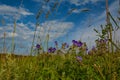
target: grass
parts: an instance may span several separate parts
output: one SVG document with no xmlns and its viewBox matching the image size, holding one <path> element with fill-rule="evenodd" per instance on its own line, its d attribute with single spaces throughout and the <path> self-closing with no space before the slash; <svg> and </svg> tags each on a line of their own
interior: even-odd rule
<svg viewBox="0 0 120 80">
<path fill-rule="evenodd" d="M 51 54 L 41 54 L 37 56 L 22 56 L 16 57 L 9 55 L 5 55 L 0 61 L 0 80 L 119 80 L 120 78 L 120 53 L 112 54 L 107 54 L 107 53 L 100 56 L 96 55 L 98 54 L 90 55 L 81 55 L 83 59 L 80 63 L 76 58 L 77 55 L 73 54 L 66 54 L 62 55 L 58 54 L 57 55 Z"/>
</svg>

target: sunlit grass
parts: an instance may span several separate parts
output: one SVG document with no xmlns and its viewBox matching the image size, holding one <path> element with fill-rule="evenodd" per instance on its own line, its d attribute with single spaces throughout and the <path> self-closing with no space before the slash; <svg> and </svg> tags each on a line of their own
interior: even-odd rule
<svg viewBox="0 0 120 80">
<path fill-rule="evenodd" d="M 83 60 L 79 62 L 76 58 L 77 55 L 73 54 L 56 55 L 52 54 L 41 54 L 37 56 L 29 56 L 21 57 L 23 56 L 16 57 L 8 55 L 7 55 L 2 59 L 0 61 L 0 80 L 49 80 L 59 80 L 57 79 L 66 80 L 91 80 L 89 79 L 96 80 L 119 80 L 120 78 L 120 53 L 112 54 L 110 54 L 106 53 L 106 54 L 99 56 L 96 54 L 89 56 L 91 55 L 81 55 L 82 59 Z"/>
</svg>

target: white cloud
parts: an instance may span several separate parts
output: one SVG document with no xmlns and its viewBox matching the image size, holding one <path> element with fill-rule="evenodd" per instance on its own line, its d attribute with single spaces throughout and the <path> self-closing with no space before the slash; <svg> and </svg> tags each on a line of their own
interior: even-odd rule
<svg viewBox="0 0 120 80">
<path fill-rule="evenodd" d="M 72 28 L 74 24 L 71 22 L 60 22 L 56 20 L 52 20 L 54 21 L 48 21 L 42 24 L 41 27 L 41 32 L 44 32 L 44 36 L 48 34 L 48 31 L 52 41 L 54 39 L 60 37 L 66 34 L 67 34 L 68 31 Z"/>
<path fill-rule="evenodd" d="M 0 15 L 5 16 L 11 16 L 18 19 L 22 16 L 25 16 L 32 15 L 34 14 L 28 11 L 28 10 L 24 8 L 20 8 L 14 7 L 7 5 L 0 5 Z"/>
<path fill-rule="evenodd" d="M 17 23 L 16 28 L 15 38 L 16 37 L 20 37 L 18 38 L 24 39 L 24 37 L 29 36 L 31 35 L 27 35 L 33 33 L 33 31 L 28 28 L 27 24 L 19 23 Z M 15 25 L 11 24 L 7 24 L 6 26 L 2 26 L 2 30 L 3 29 L 0 33 L 1 37 L 5 31 L 7 33 L 6 37 L 12 37 L 13 29 L 14 27 L 13 26 Z"/>
<path fill-rule="evenodd" d="M 29 15 L 33 15 L 33 13 L 29 12 L 27 9 L 23 8 L 19 8 L 18 10 L 19 12 L 18 13 L 22 14 L 20 15 L 25 15 L 25 16 Z"/>
<path fill-rule="evenodd" d="M 14 33 L 12 32 L 7 32 L 6 36 L 7 34 L 7 37 L 13 37 L 14 34 L 14 37 L 17 37 L 19 35 L 16 33 L 12 34 Z"/>
<path fill-rule="evenodd" d="M 89 4 L 87 3 L 96 3 L 101 1 L 105 1 L 103 0 L 62 0 L 58 1 L 61 3 L 61 1 L 63 2 L 66 1 L 70 3 L 71 4 L 73 4 L 77 6 Z M 43 0 L 33 0 L 33 1 L 41 3 L 45 3 L 45 1 Z M 57 0 L 50 0 L 49 3 L 53 3 Z"/>
<path fill-rule="evenodd" d="M 49 30 L 50 40 L 53 40 L 59 37 L 63 36 L 72 28 L 74 24 L 71 22 L 61 22 L 57 20 L 52 20 L 54 21 L 47 21 L 41 24 L 43 25 L 39 26 L 38 25 L 37 33 L 37 37 L 39 34 L 43 41 L 44 39 L 45 41 L 45 38 L 48 33 Z M 20 39 L 21 40 L 25 41 L 23 40 L 25 40 L 29 42 L 31 42 L 33 38 L 34 33 L 35 25 L 33 23 L 29 22 L 28 24 L 21 23 L 17 23 L 16 26 L 16 30 L 15 37 Z M 3 29 L 0 33 L 0 38 L 4 37 L 3 36 L 4 31 L 5 32 L 7 33 L 6 37 L 8 38 L 12 37 L 13 34 L 12 34 L 14 26 L 13 24 L 7 24 L 6 26 L 2 26 L 1 29 Z M 34 29 L 30 29 L 33 28 L 34 28 Z M 31 26 L 32 23 L 32 27 Z"/>
<path fill-rule="evenodd" d="M 95 3 L 101 1 L 105 1 L 103 0 L 68 0 L 71 4 L 75 4 L 77 6 L 84 5 L 91 2 L 91 3 Z"/>
</svg>

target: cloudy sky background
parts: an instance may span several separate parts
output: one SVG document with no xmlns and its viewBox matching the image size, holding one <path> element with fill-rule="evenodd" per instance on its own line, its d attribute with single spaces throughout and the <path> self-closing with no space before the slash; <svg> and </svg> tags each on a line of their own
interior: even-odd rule
<svg viewBox="0 0 120 80">
<path fill-rule="evenodd" d="M 15 53 L 20 54 L 28 54 L 30 50 L 32 43 L 33 36 L 36 24 L 36 16 L 39 11 L 42 11 L 42 13 L 38 21 L 39 23 L 39 25 L 37 29 L 37 33 L 34 45 L 35 45 L 40 42 L 42 42 L 42 45 L 45 46 L 44 44 L 46 39 L 46 35 L 49 34 L 50 37 L 49 46 L 54 46 L 53 42 L 57 40 L 59 43 L 60 46 L 62 42 L 66 42 L 70 44 L 73 39 L 76 40 L 81 40 L 84 42 L 86 42 L 89 48 L 89 49 L 93 46 L 95 45 L 94 42 L 95 39 L 97 39 L 96 33 L 92 30 L 95 28 L 99 30 L 100 30 L 100 24 L 105 25 L 106 23 L 105 3 L 105 0 L 55 0 L 51 0 L 47 3 L 43 0 L 0 0 L 0 52 L 4 51 L 3 50 L 3 35 L 5 31 L 6 33 L 6 47 L 9 53 L 11 50 L 12 38 L 14 26 L 14 22 L 16 19 L 16 27 L 15 40 L 15 44 L 16 50 L 15 48 Z M 119 4 L 119 0 L 108 0 L 109 2 L 109 8 L 111 13 L 116 20 L 117 20 L 117 16 L 120 16 L 118 13 L 118 11 L 120 8 Z M 120 30 L 118 30 L 115 35 L 117 40 L 120 40 L 120 36 L 118 35 L 120 32 Z M 54 10 L 54 3 L 56 4 L 56 8 Z M 46 14 L 50 13 L 48 16 L 48 18 L 46 18 Z M 89 10 L 85 12 L 81 12 L 84 10 Z M 58 5 L 57 1 L 60 3 Z M 40 37 L 40 39 L 38 39 L 36 38 Z"/>
</svg>

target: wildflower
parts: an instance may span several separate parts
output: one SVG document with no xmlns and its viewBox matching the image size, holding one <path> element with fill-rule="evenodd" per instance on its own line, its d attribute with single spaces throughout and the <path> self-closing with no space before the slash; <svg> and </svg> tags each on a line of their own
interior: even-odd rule
<svg viewBox="0 0 120 80">
<path fill-rule="evenodd" d="M 76 59 L 81 62 L 82 61 L 82 57 L 81 56 L 77 56 Z"/>
<path fill-rule="evenodd" d="M 72 43 L 76 42 L 74 41 L 76 40 L 72 40 Z"/>
<path fill-rule="evenodd" d="M 77 46 L 77 41 L 73 40 L 72 41 L 73 45 Z"/>
<path fill-rule="evenodd" d="M 108 39 L 104 39 L 105 44 L 107 41 L 108 43 Z"/>
<path fill-rule="evenodd" d="M 88 48 L 86 48 L 86 51 L 88 51 Z"/>
<path fill-rule="evenodd" d="M 73 45 L 78 46 L 76 47 L 80 47 L 84 44 L 80 41 L 78 41 L 72 40 Z"/>
<path fill-rule="evenodd" d="M 51 48 L 48 49 L 48 53 L 54 53 L 56 50 L 56 48 L 49 47 Z"/>
<path fill-rule="evenodd" d="M 37 44 L 36 47 L 38 49 L 40 49 L 40 44 Z"/>
<path fill-rule="evenodd" d="M 94 45 L 92 48 L 93 52 L 94 51 L 96 50 Z"/>
<path fill-rule="evenodd" d="M 88 55 L 92 54 L 91 53 L 91 51 L 88 51 Z"/>
<path fill-rule="evenodd" d="M 68 48 L 70 46 L 66 43 L 64 43 L 65 48 Z"/>
<path fill-rule="evenodd" d="M 48 50 L 48 53 L 51 53 L 52 52 L 52 48 L 51 46 Z"/>
<path fill-rule="evenodd" d="M 68 46 L 70 45 L 66 44 L 66 48 L 70 47 Z"/>
<path fill-rule="evenodd" d="M 52 52 L 56 51 L 56 48 L 51 49 L 54 51 Z"/>
<path fill-rule="evenodd" d="M 56 40 L 55 43 L 56 47 L 58 44 L 58 42 Z"/>
<path fill-rule="evenodd" d="M 77 42 L 77 47 L 81 47 L 83 44 L 82 42 Z"/>
<path fill-rule="evenodd" d="M 62 49 L 65 49 L 69 47 L 70 46 L 66 43 L 62 43 Z"/>
</svg>

